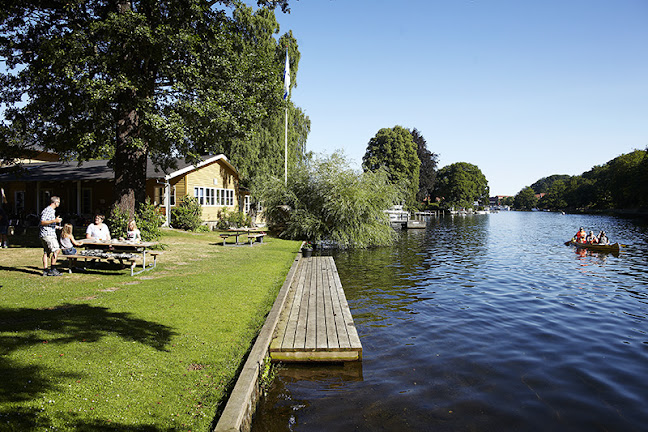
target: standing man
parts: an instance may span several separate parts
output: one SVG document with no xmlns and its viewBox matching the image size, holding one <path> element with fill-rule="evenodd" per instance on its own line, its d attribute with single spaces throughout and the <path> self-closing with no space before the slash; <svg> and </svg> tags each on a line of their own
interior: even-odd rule
<svg viewBox="0 0 648 432">
<path fill-rule="evenodd" d="M 0 248 L 8 248 L 8 233 L 9 223 L 8 216 L 3 207 L 1 202 L 0 204 Z"/>
<path fill-rule="evenodd" d="M 60 276 L 61 274 L 55 267 L 57 256 L 60 249 L 56 233 L 56 224 L 61 222 L 62 218 L 56 216 L 55 211 L 60 204 L 60 198 L 56 196 L 51 196 L 51 204 L 44 209 L 41 214 L 40 225 L 40 237 L 43 247 L 44 252 L 43 257 L 43 276 Z M 51 260 L 51 268 L 48 270 L 48 256 Z"/>
</svg>

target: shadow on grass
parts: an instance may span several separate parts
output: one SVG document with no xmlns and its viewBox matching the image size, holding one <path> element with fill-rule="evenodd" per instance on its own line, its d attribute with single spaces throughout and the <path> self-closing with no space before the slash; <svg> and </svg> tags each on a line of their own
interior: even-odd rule
<svg viewBox="0 0 648 432">
<path fill-rule="evenodd" d="M 34 266 L 16 266 L 12 267 L 8 266 L 0 266 L 0 271 L 5 272 L 3 271 L 19 272 L 28 274 L 41 275 L 43 271 L 42 268 L 41 268 Z"/>
<path fill-rule="evenodd" d="M 158 350 L 165 350 L 165 346 L 175 334 L 166 326 L 134 317 L 129 313 L 123 313 L 111 312 L 108 308 L 93 306 L 85 304 L 65 304 L 46 309 L 12 308 L 0 308 L 0 332 L 17 333 L 13 338 L 14 342 L 9 344 L 5 341 L 0 342 L 0 352 L 6 353 L 14 347 L 29 345 L 35 343 L 43 343 L 43 340 L 33 340 L 33 333 L 40 330 L 59 334 L 46 342 L 55 344 L 79 341 L 94 342 L 107 335 L 112 334 L 117 335 L 126 340 L 138 342 L 152 347 Z"/>
<path fill-rule="evenodd" d="M 65 304 L 49 309 L 9 308 L 0 308 L 0 408 L 0 430 L 6 424 L 12 424 L 12 430 L 31 430 L 33 422 L 48 421 L 37 414 L 41 411 L 29 413 L 30 408 L 19 407 L 18 404 L 35 400 L 47 391 L 54 391 L 71 379 L 81 379 L 81 375 L 58 373 L 49 368 L 34 364 L 18 363 L 7 357 L 12 351 L 46 343 L 50 345 L 61 345 L 73 342 L 93 343 L 107 335 L 115 335 L 125 340 L 141 343 L 160 351 L 166 351 L 166 347 L 175 333 L 167 326 L 136 318 L 130 314 L 113 312 L 106 308 L 80 304 Z M 75 430 L 127 430 L 116 424 L 86 424 L 81 421 Z M 129 427 L 128 430 L 143 431 L 158 431 L 162 429 L 144 427 L 139 429 Z M 46 331 L 50 336 L 46 341 L 38 335 L 38 331 Z"/>
<path fill-rule="evenodd" d="M 76 273 L 110 275 L 122 275 L 127 273 L 124 270 L 128 268 L 120 264 L 102 263 L 95 268 L 89 267 L 84 268 L 82 267 L 72 267 L 72 272 Z M 14 267 L 4 266 L 0 266 L 0 271 L 10 271 L 42 276 L 43 269 L 41 267 L 33 266 L 20 266 Z M 65 275 L 68 270 L 68 266 L 56 266 Z"/>
<path fill-rule="evenodd" d="M 149 425 L 136 426 L 131 424 L 125 424 L 114 422 L 110 422 L 79 418 L 77 414 L 71 413 L 63 416 L 62 421 L 65 425 L 67 430 L 73 430 L 77 432 L 165 432 L 179 431 L 179 428 L 166 428 Z M 0 409 L 0 430 L 5 431 L 13 431 L 20 432 L 36 430 L 45 430 L 54 428 L 50 419 L 41 415 L 41 410 L 33 408 L 17 408 L 19 409 L 9 410 Z"/>
</svg>

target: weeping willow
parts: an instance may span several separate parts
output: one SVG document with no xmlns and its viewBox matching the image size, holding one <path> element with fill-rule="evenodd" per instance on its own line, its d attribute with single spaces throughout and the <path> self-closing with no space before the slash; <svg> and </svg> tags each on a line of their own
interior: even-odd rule
<svg viewBox="0 0 648 432">
<path fill-rule="evenodd" d="M 386 171 L 382 169 L 363 173 L 352 169 L 344 155 L 339 152 L 329 156 L 318 156 L 306 162 L 289 176 L 287 184 L 280 178 L 266 178 L 254 184 L 252 192 L 263 204 L 265 217 L 270 228 L 278 231 L 281 237 L 319 242 L 323 241 L 330 242 L 341 248 L 363 248 L 388 245 L 393 242 L 395 234 L 384 211 L 392 206 L 397 196 L 396 188 L 390 182 Z"/>
</svg>

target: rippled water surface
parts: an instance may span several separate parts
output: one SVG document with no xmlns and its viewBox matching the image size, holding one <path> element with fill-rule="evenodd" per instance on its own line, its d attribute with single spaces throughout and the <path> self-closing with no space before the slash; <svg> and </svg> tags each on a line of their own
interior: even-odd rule
<svg viewBox="0 0 648 432">
<path fill-rule="evenodd" d="M 336 254 L 335 259 L 364 349 L 363 364 L 280 367 L 271 390 L 260 406 L 252 429 L 256 431 L 399 431 L 403 430 L 466 431 L 635 431 L 648 430 L 648 227 L 640 221 L 609 217 L 514 212 L 466 217 L 443 217 L 431 220 L 426 231 L 403 231 L 395 247 Z M 619 256 L 591 252 L 581 253 L 563 244 L 581 226 L 594 230 L 605 229 L 611 239 L 629 245 Z"/>
</svg>

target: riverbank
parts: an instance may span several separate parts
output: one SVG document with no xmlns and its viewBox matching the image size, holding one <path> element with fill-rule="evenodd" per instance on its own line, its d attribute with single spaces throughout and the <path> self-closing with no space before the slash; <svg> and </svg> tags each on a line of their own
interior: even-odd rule
<svg viewBox="0 0 648 432">
<path fill-rule="evenodd" d="M 53 428 L 60 430 L 207 430 L 222 408 L 242 364 L 269 311 L 298 251 L 299 243 L 270 238 L 261 246 L 223 247 L 217 233 L 188 233 L 165 229 L 162 242 L 168 246 L 158 263 L 158 269 L 131 278 L 128 270 L 100 269 L 58 277 L 42 277 L 39 267 L 42 250 L 35 247 L 14 247 L 0 250 L 0 261 L 2 298 L 0 302 L 0 345 L 2 349 L 0 423 L 9 430 L 27 430 Z"/>
</svg>

